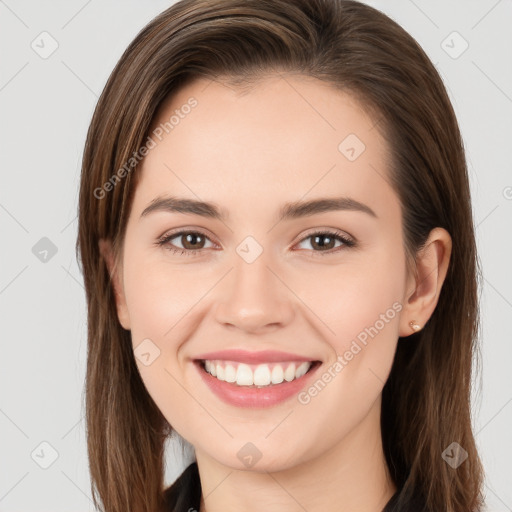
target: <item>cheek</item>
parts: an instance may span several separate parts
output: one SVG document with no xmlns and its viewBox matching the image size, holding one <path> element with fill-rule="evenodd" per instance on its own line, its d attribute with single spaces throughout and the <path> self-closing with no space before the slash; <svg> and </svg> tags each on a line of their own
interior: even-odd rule
<svg viewBox="0 0 512 512">
<path fill-rule="evenodd" d="M 325 338 L 331 340 L 330 344 L 339 353 L 349 350 L 351 341 L 358 338 L 364 343 L 365 336 L 369 336 L 367 330 L 373 326 L 383 333 L 381 338 L 398 335 L 399 311 L 403 308 L 399 301 L 403 294 L 404 281 L 403 262 L 400 254 L 383 252 L 376 254 L 331 267 L 317 268 L 314 273 L 304 272 L 300 280 L 300 287 L 296 293 L 311 312 L 311 319 L 316 325 L 321 325 Z M 376 330 L 371 329 L 374 336 Z"/>
<path fill-rule="evenodd" d="M 212 277 L 203 279 L 192 271 L 186 273 L 176 265 L 172 266 L 160 261 L 154 261 L 142 252 L 133 251 L 125 260 L 124 272 L 126 301 L 130 317 L 132 345 L 138 370 L 148 392 L 158 407 L 176 429 L 187 419 L 183 412 L 190 409 L 190 396 L 183 387 L 183 367 L 179 357 L 181 345 L 185 343 L 194 330 L 195 306 L 211 285 Z"/>
<path fill-rule="evenodd" d="M 300 297 L 314 312 L 316 325 L 320 326 L 323 338 L 331 353 L 325 369 L 311 388 L 304 390 L 299 399 L 302 404 L 311 404 L 324 410 L 343 411 L 347 421 L 357 421 L 365 415 L 381 392 L 392 365 L 398 339 L 400 313 L 403 307 L 401 301 L 404 283 L 404 259 L 400 252 L 392 250 L 388 247 L 365 258 L 356 258 L 349 264 L 323 270 L 304 280 Z"/>
<path fill-rule="evenodd" d="M 139 249 L 135 244 L 131 248 L 127 242 L 124 263 L 124 282 L 126 302 L 130 318 L 132 344 L 139 373 L 150 395 L 161 410 L 172 413 L 167 417 L 172 423 L 180 424 L 183 418 L 176 412 L 189 409 L 190 396 L 183 388 L 182 380 L 192 372 L 191 363 L 183 359 L 181 349 L 188 346 L 187 342 L 194 334 L 201 322 L 201 318 L 206 304 L 205 295 L 219 279 L 206 266 L 170 264 L 170 260 L 160 254 Z"/>
<path fill-rule="evenodd" d="M 161 258 L 157 261 L 153 261 L 149 258 L 139 257 L 134 253 L 132 258 L 126 263 L 125 272 L 125 288 L 126 300 L 130 317 L 132 336 L 135 344 L 140 337 L 171 340 L 173 330 L 201 298 L 208 289 L 211 278 L 203 279 L 201 274 L 189 269 L 181 269 L 176 265 L 169 265 Z"/>
</svg>

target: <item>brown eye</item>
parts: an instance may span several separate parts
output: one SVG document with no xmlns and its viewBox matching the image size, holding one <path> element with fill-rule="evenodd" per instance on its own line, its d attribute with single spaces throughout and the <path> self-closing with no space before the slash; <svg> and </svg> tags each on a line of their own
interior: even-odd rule
<svg viewBox="0 0 512 512">
<path fill-rule="evenodd" d="M 183 247 L 190 250 L 199 249 L 204 247 L 205 237 L 199 233 L 195 233 L 191 232 L 193 233 L 188 233 L 184 235 L 179 235 L 181 238 Z"/>
<path fill-rule="evenodd" d="M 334 248 L 336 241 L 334 237 L 324 234 L 314 235 L 310 237 L 312 241 L 311 244 L 313 248 L 320 248 L 320 250 L 326 250 Z"/>
<path fill-rule="evenodd" d="M 331 254 L 345 247 L 352 247 L 356 244 L 354 241 L 345 236 L 339 231 L 334 232 L 325 231 L 313 233 L 304 238 L 300 243 L 310 240 L 309 244 L 312 249 L 311 250 L 315 253 L 320 253 Z M 340 244 L 336 245 L 337 241 Z"/>
<path fill-rule="evenodd" d="M 205 249 L 205 243 L 210 240 L 207 236 L 200 232 L 194 231 L 180 231 L 169 235 L 165 235 L 158 241 L 158 245 L 167 247 L 171 251 L 189 255 L 195 254 L 199 250 Z"/>
</svg>

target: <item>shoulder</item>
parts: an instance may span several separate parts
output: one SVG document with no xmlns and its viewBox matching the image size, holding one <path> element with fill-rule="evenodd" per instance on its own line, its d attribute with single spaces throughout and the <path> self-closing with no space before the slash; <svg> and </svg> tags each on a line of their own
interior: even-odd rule
<svg viewBox="0 0 512 512">
<path fill-rule="evenodd" d="M 201 487 L 197 464 L 195 461 L 189 465 L 172 485 L 165 489 L 164 494 L 164 501 L 165 505 L 164 512 L 196 512 L 199 510 L 201 495 Z"/>
<path fill-rule="evenodd" d="M 382 511 L 383 512 L 431 512 L 426 505 L 426 501 L 420 493 L 416 493 L 411 497 L 406 497 L 401 494 L 403 494 L 401 490 L 397 490 L 397 491 L 388 502 Z"/>
</svg>

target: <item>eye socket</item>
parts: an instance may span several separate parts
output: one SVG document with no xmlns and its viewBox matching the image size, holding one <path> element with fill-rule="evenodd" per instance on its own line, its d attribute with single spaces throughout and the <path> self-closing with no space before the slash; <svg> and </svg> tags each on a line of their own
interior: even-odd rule
<svg viewBox="0 0 512 512">
<path fill-rule="evenodd" d="M 205 248 L 203 243 L 211 239 L 201 231 L 191 230 L 183 230 L 177 232 L 165 235 L 158 239 L 157 246 L 163 246 L 174 253 L 179 253 L 182 255 L 192 256 L 200 252 Z M 343 249 L 344 247 L 349 248 L 355 246 L 355 242 L 340 231 L 335 231 L 324 230 L 315 232 L 309 234 L 300 241 L 299 244 L 304 242 L 309 239 L 314 239 L 314 243 L 321 247 L 329 246 L 333 242 L 338 241 L 342 243 L 336 248 L 330 248 L 327 250 L 312 250 L 312 253 L 316 255 L 328 255 Z M 170 241 L 178 238 L 182 238 L 186 235 L 185 246 L 181 247 L 177 247 Z M 198 240 L 203 245 L 197 249 L 186 246 Z M 329 243 L 320 243 L 321 239 L 328 239 Z"/>
</svg>

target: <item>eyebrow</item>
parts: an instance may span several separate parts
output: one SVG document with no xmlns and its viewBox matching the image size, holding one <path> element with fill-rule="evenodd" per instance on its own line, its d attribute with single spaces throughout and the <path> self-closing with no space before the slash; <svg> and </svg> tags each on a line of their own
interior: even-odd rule
<svg viewBox="0 0 512 512">
<path fill-rule="evenodd" d="M 278 218 L 279 221 L 301 218 L 329 211 L 343 211 L 343 210 L 363 212 L 373 217 L 378 218 L 375 212 L 368 206 L 354 199 L 347 197 L 337 197 L 335 198 L 322 198 L 306 201 L 299 201 L 286 203 L 281 207 Z M 229 219 L 229 214 L 226 210 L 221 208 L 215 203 L 171 196 L 162 197 L 158 196 L 143 210 L 141 218 L 153 212 L 162 211 L 195 215 L 225 221 Z"/>
</svg>

